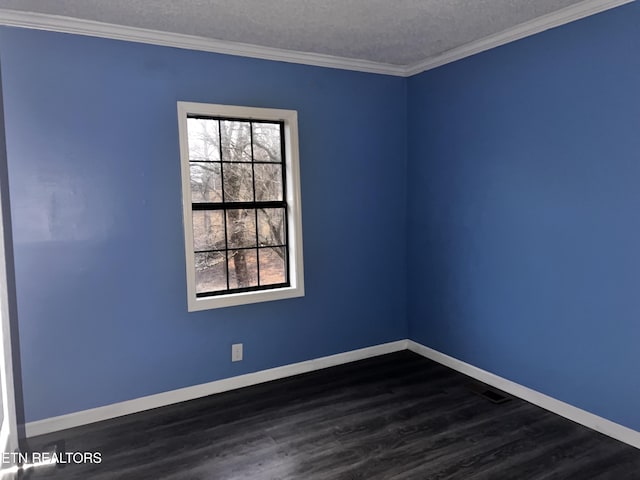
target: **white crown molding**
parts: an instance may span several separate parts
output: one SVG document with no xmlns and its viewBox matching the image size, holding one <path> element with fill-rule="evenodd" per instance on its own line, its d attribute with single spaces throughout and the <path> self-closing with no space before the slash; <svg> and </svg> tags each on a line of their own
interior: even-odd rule
<svg viewBox="0 0 640 480">
<path fill-rule="evenodd" d="M 397 76 L 403 76 L 406 69 L 402 66 L 314 53 L 294 51 L 195 36 L 119 25 L 55 15 L 0 9 L 0 24 L 9 26 L 89 36 L 186 49 L 292 63 Z"/>
<path fill-rule="evenodd" d="M 414 341 L 408 339 L 407 343 L 408 349 L 427 358 L 505 392 L 591 429 L 640 449 L 640 432 L 629 428 L 534 390 L 452 357 Z"/>
<path fill-rule="evenodd" d="M 584 1 L 498 33 L 450 50 L 441 54 L 410 65 L 395 65 L 307 52 L 303 52 L 218 40 L 202 37 L 119 25 L 55 15 L 0 9 L 0 25 L 60 32 L 187 49 L 291 63 L 405 77 L 411 76 L 532 35 L 556 27 L 629 3 L 635 0 L 586 0 Z"/>
<path fill-rule="evenodd" d="M 127 415 L 224 392 L 339 365 L 407 349 L 407 339 L 386 343 L 292 364 L 233 377 L 125 401 L 117 403 L 26 423 L 25 428 L 27 438 L 37 436 Z"/>
<path fill-rule="evenodd" d="M 405 66 L 404 76 L 412 76 L 467 57 L 525 38 L 552 28 L 558 27 L 619 6 L 636 1 L 634 0 L 586 0 L 581 2 L 516 26 L 503 31 L 442 53 L 411 65 Z"/>
</svg>

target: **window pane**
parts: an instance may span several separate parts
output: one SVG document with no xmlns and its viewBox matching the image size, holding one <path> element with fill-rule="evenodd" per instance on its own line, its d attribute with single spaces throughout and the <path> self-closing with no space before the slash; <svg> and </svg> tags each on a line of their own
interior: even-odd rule
<svg viewBox="0 0 640 480">
<path fill-rule="evenodd" d="M 254 161 L 281 162 L 281 146 L 280 125 L 268 123 L 253 123 Z"/>
<path fill-rule="evenodd" d="M 266 209 L 258 209 L 258 240 L 260 246 L 279 245 L 284 245 L 285 243 L 284 208 L 270 208 Z"/>
<path fill-rule="evenodd" d="M 219 138 L 219 124 L 218 120 L 206 119 L 199 119 L 189 118 L 187 120 L 189 160 L 199 160 L 220 161 Z"/>
<path fill-rule="evenodd" d="M 227 211 L 227 226 L 228 244 L 229 248 L 256 247 L 256 236 L 255 213 L 255 209 L 231 209 Z"/>
<path fill-rule="evenodd" d="M 241 288 L 258 286 L 257 271 L 257 251 L 252 249 L 250 250 L 233 250 L 228 252 L 229 278 L 229 284 L 230 288 Z"/>
<path fill-rule="evenodd" d="M 221 168 L 220 163 L 194 162 L 190 162 L 190 177 L 192 200 L 193 203 L 208 202 L 222 202 L 222 191 Z"/>
<path fill-rule="evenodd" d="M 231 163 L 225 163 L 223 167 L 224 187 L 224 198 L 225 202 L 253 202 L 253 176 L 251 164 Z"/>
<path fill-rule="evenodd" d="M 284 283 L 286 282 L 286 250 L 283 246 L 276 248 L 263 248 L 259 249 L 260 275 L 260 285 L 270 285 Z"/>
<path fill-rule="evenodd" d="M 254 164 L 255 174 L 256 196 L 256 201 L 279 201 L 283 200 L 282 172 L 282 168 L 280 164 Z"/>
<path fill-rule="evenodd" d="M 195 269 L 196 293 L 202 293 L 227 290 L 226 275 L 225 252 L 209 252 L 205 253 L 195 253 Z"/>
<path fill-rule="evenodd" d="M 222 211 L 193 211 L 193 232 L 194 250 L 199 251 L 205 250 L 224 249 L 225 245 L 224 216 Z"/>
<path fill-rule="evenodd" d="M 222 161 L 247 162 L 251 162 L 251 145 L 250 122 L 228 121 L 220 121 L 222 148 Z"/>
</svg>

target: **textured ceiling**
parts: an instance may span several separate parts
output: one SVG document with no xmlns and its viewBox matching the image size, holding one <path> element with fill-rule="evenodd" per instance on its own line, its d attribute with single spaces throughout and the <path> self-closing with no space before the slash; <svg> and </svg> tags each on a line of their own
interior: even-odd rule
<svg viewBox="0 0 640 480">
<path fill-rule="evenodd" d="M 580 0 L 326 0 L 0 0 L 0 8 L 59 15 L 116 24 L 304 52 L 310 52 L 398 65 L 412 64 L 571 5 L 578 4 Z"/>
</svg>

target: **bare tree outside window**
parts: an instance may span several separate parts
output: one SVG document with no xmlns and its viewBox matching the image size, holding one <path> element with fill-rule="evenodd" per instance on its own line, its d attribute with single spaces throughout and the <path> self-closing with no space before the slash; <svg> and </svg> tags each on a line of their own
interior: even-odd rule
<svg viewBox="0 0 640 480">
<path fill-rule="evenodd" d="M 200 117 L 189 117 L 187 123 L 193 235 L 196 283 L 196 295 L 202 296 L 287 285 L 288 281 L 285 175 L 282 141 L 284 133 L 282 122 Z"/>
</svg>

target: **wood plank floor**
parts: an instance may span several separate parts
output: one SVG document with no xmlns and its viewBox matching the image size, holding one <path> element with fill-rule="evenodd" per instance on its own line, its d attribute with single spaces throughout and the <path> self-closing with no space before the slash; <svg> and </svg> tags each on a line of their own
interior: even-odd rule
<svg viewBox="0 0 640 480">
<path fill-rule="evenodd" d="M 180 479 L 325 480 L 454 479 L 475 480 L 516 479 L 600 479 L 623 480 L 640 479 L 640 451 L 517 399 L 496 405 L 468 389 L 469 378 L 410 352 L 404 351 L 290 378 L 31 439 L 30 446 L 35 452 L 54 440 L 65 439 L 67 451 L 100 451 L 103 463 L 45 467 L 29 471 L 25 478 L 35 479 L 93 480 L 134 479 L 175 480 Z"/>
</svg>

